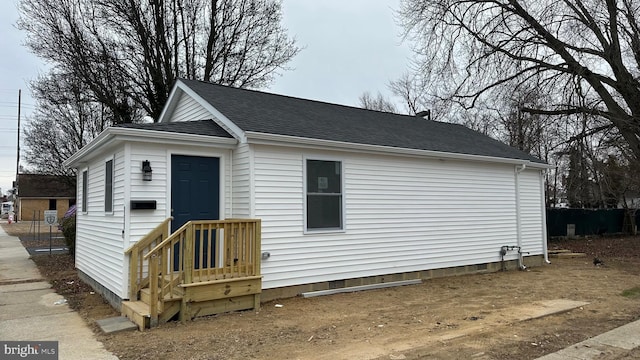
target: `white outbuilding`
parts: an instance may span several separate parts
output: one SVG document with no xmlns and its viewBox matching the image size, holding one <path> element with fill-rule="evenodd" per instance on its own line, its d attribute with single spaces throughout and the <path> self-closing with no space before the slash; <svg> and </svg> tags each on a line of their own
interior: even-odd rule
<svg viewBox="0 0 640 360">
<path fill-rule="evenodd" d="M 132 124 L 110 127 L 64 163 L 78 172 L 76 266 L 81 275 L 115 304 L 131 296 L 128 249 L 166 219 L 172 217 L 170 228 L 173 232 L 188 221 L 200 219 L 261 219 L 261 299 L 295 295 L 301 292 L 453 274 L 499 270 L 503 265 L 509 267 L 541 265 L 546 258 L 545 202 L 543 172 L 549 166 L 542 161 L 463 126 L 412 116 L 387 113 L 189 80 L 178 80 L 158 121 L 152 124 Z"/>
</svg>

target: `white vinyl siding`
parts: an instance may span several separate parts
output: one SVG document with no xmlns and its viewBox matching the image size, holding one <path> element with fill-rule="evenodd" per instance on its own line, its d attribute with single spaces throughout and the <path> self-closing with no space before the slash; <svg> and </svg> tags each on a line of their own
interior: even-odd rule
<svg viewBox="0 0 640 360">
<path fill-rule="evenodd" d="M 167 162 L 167 152 L 166 147 L 161 144 L 150 144 L 132 143 L 130 147 L 131 151 L 130 156 L 130 161 L 127 165 L 127 170 L 130 174 L 130 192 L 131 200 L 156 200 L 156 210 L 130 210 L 129 235 L 129 246 L 131 246 L 169 216 L 167 193 L 169 177 L 168 173 L 169 169 Z M 148 160 L 152 169 L 152 181 L 143 181 L 142 162 Z"/>
<path fill-rule="evenodd" d="M 128 205 L 125 192 L 125 182 L 128 174 L 125 174 L 125 155 L 122 149 L 114 159 L 113 172 L 113 209 L 120 212 L 119 216 L 123 216 Z M 124 225 L 121 219 L 119 229 L 121 231 Z"/>
<path fill-rule="evenodd" d="M 255 178 L 255 216 L 262 219 L 262 251 L 270 251 L 271 257 L 263 263 L 264 287 L 269 288 L 316 282 L 485 263 L 500 260 L 499 251 L 502 245 L 517 245 L 517 232 L 514 166 L 488 163 L 328 152 L 307 154 L 308 159 L 323 155 L 343 158 L 345 210 L 345 233 L 304 234 L 304 182 L 303 175 L 304 153 L 284 148 L 256 146 L 254 156 Z M 537 255 L 541 253 L 541 225 L 526 230 L 527 242 L 525 250 Z M 523 190 L 530 188 L 525 180 L 521 186 Z M 520 200 L 528 205 L 529 194 Z M 524 214 L 523 219 L 529 219 L 532 215 Z"/>
<path fill-rule="evenodd" d="M 251 150 L 250 145 L 246 144 L 240 144 L 232 153 L 232 166 L 233 166 L 231 179 L 232 183 L 232 204 L 231 217 L 236 218 L 249 218 L 253 217 L 251 210 L 251 188 L 250 184 L 251 168 Z"/>
<path fill-rule="evenodd" d="M 526 170 L 519 174 L 521 230 L 522 242 L 523 251 L 538 254 L 543 252 L 543 244 L 540 239 L 542 235 L 540 230 L 543 228 L 542 207 L 542 198 L 541 193 L 542 191 L 540 177 L 542 176 L 541 171 L 535 170 Z"/>
<path fill-rule="evenodd" d="M 104 216 L 105 196 L 105 180 L 106 170 L 104 157 L 89 164 L 87 187 L 87 213 L 77 213 L 76 256 L 76 267 L 119 296 L 123 296 L 122 289 L 122 282 L 124 262 L 123 257 L 123 245 L 122 232 L 124 225 L 124 214 L 122 200 L 122 188 L 124 174 L 119 173 L 118 166 L 122 161 L 124 154 L 123 149 L 113 153 L 114 165 L 114 172 L 113 176 L 114 188 L 113 215 Z"/>
<path fill-rule="evenodd" d="M 254 178 L 253 182 L 255 207 L 254 217 L 262 219 L 263 243 L 263 251 L 269 251 L 272 245 L 279 247 L 291 244 L 295 245 L 296 240 L 302 242 L 304 222 L 304 209 L 303 202 L 304 192 L 303 159 L 301 153 L 287 149 L 274 152 L 266 152 L 263 147 L 254 146 Z M 268 269 L 270 261 L 263 263 L 263 269 Z M 272 243 L 270 239 L 278 236 L 282 238 Z"/>
<path fill-rule="evenodd" d="M 207 110 L 193 98 L 183 93 L 181 93 L 180 97 L 173 113 L 172 112 L 171 120 L 172 122 L 183 121 L 189 121 L 211 119 L 213 117 L 209 111 Z"/>
</svg>

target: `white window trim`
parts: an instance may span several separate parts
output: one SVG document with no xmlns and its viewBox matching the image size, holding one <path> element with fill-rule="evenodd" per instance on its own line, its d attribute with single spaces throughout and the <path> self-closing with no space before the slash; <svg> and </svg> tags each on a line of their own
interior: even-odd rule
<svg viewBox="0 0 640 360">
<path fill-rule="evenodd" d="M 104 195 L 103 210 L 106 215 L 114 215 L 114 194 L 115 186 L 114 182 L 115 178 L 115 157 L 113 156 L 104 160 L 104 166 Z M 109 211 L 106 210 L 107 200 L 106 187 L 107 183 L 106 164 L 111 160 L 111 210 Z"/>
<path fill-rule="evenodd" d="M 345 178 L 345 160 L 341 158 L 322 156 L 305 155 L 303 158 L 303 234 L 308 235 L 338 233 L 346 233 L 346 211 Z M 308 194 L 307 189 L 308 184 L 307 173 L 307 160 L 329 161 L 340 162 L 341 170 L 341 220 L 342 228 L 338 229 L 337 228 L 315 229 L 308 229 L 307 224 L 307 198 Z"/>
</svg>

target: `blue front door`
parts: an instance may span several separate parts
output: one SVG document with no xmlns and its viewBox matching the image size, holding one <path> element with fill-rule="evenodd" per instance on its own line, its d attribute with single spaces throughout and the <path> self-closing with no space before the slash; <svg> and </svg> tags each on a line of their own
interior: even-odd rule
<svg viewBox="0 0 640 360">
<path fill-rule="evenodd" d="M 172 233 L 190 220 L 219 220 L 219 158 L 177 155 L 172 155 L 171 162 L 172 187 L 171 194 L 171 206 L 173 219 L 171 226 Z M 206 242 L 202 244 L 196 242 L 194 263 L 198 269 L 201 262 L 199 258 L 200 246 L 204 246 L 203 251 L 202 267 L 215 267 L 215 246 L 208 250 Z M 197 233 L 196 240 L 201 235 Z M 208 234 L 203 234 L 206 240 Z M 180 249 L 175 248 L 178 254 Z M 173 265 L 177 268 L 177 262 Z M 174 262 L 178 260 L 176 256 Z"/>
</svg>

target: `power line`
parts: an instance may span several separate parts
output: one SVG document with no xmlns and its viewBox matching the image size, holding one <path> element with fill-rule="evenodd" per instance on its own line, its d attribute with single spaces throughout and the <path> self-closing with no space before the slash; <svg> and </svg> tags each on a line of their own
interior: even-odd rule
<svg viewBox="0 0 640 360">
<path fill-rule="evenodd" d="M 17 102 L 11 101 L 0 101 L 0 104 L 6 104 L 18 106 Z M 36 104 L 30 103 L 22 103 L 22 106 L 36 106 Z"/>
</svg>

